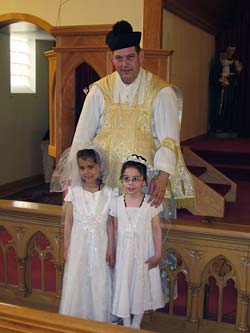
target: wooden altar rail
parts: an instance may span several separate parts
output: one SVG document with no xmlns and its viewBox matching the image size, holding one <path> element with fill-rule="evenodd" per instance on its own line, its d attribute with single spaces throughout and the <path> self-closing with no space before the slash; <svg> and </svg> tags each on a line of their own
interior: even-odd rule
<svg viewBox="0 0 250 333">
<path fill-rule="evenodd" d="M 118 326 L 75 318 L 61 315 L 44 311 L 21 307 L 8 304 L 0 303 L 0 332 L 7 333 L 31 333 L 91 333 L 119 333 L 134 332 L 154 333 L 150 331 L 127 328 L 122 326 Z"/>
<path fill-rule="evenodd" d="M 143 328 L 154 330 L 155 327 L 167 327 L 171 333 L 178 331 L 203 333 L 250 332 L 250 227 L 246 221 L 228 221 L 213 218 L 203 222 L 192 220 L 177 220 L 173 222 L 166 242 L 163 246 L 163 259 L 172 253 L 177 258 L 176 265 L 171 267 L 163 260 L 160 267 L 167 272 L 170 283 L 170 290 L 169 309 L 165 312 L 156 312 L 143 318 Z M 62 207 L 23 202 L 0 200 L 0 235 L 4 232 L 9 236 L 4 241 L 0 239 L 0 261 L 5 260 L 4 282 L 0 280 L 0 301 L 25 306 L 57 312 L 58 308 L 63 270 L 62 243 L 63 238 Z M 42 280 L 46 279 L 46 270 L 43 261 L 48 253 L 52 254 L 52 265 L 55 271 L 55 285 L 53 290 L 47 290 L 44 280 L 38 287 L 32 287 L 30 276 L 32 272 L 32 255 L 34 251 L 40 255 L 40 261 L 42 268 L 39 272 Z M 223 306 L 223 292 L 228 280 L 231 280 L 236 291 L 236 308 L 234 322 L 230 324 L 224 321 Z M 214 319 L 209 321 L 204 314 L 205 302 L 207 296 L 205 292 L 211 277 L 215 280 L 218 293 L 218 310 Z M 184 278 L 186 287 L 187 305 L 185 314 L 175 313 L 175 307 L 174 287 L 180 273 Z M 9 250 L 15 249 L 18 278 L 17 285 L 8 282 L 9 275 L 6 258 Z M 169 224 L 162 224 L 163 232 L 169 229 Z M 44 239 L 46 239 L 46 245 L 44 248 Z"/>
<path fill-rule="evenodd" d="M 210 218 L 204 221 L 186 220 L 178 220 L 171 226 L 168 238 L 166 243 L 163 247 L 163 257 L 170 253 L 174 253 L 177 258 L 177 264 L 175 269 L 168 269 L 170 281 L 172 296 L 169 303 L 169 316 L 166 315 L 166 326 L 176 328 L 176 317 L 173 313 L 173 288 L 176 277 L 180 272 L 184 274 L 187 285 L 187 309 L 186 316 L 179 320 L 178 327 L 185 330 L 189 329 L 193 332 L 203 333 L 246 332 L 250 332 L 250 221 L 237 221 L 214 218 Z M 230 324 L 223 321 L 224 290 L 229 280 L 233 281 L 236 292 L 236 306 L 235 323 Z M 205 319 L 204 310 L 205 306 L 206 288 L 211 277 L 215 279 L 218 290 L 218 310 L 215 318 L 211 320 Z M 163 225 L 163 231 L 169 229 L 169 225 Z M 166 266 L 163 262 L 162 267 Z"/>
<path fill-rule="evenodd" d="M 63 233 L 62 210 L 61 206 L 41 204 L 17 201 L 0 200 L 0 233 L 4 231 L 7 235 L 5 242 L 0 237 L 0 249 L 3 253 L 4 271 L 2 278 L 3 281 L 0 280 L 0 301 L 8 302 L 13 304 L 36 307 L 53 311 L 57 311 L 59 302 L 64 263 L 63 262 Z M 7 263 L 8 255 L 11 249 L 14 249 L 17 265 L 16 269 L 17 280 L 9 284 L 10 274 L 9 268 Z M 46 288 L 46 258 L 49 253 L 52 258 L 51 263 L 54 269 L 53 276 L 55 280 L 52 287 Z M 37 262 L 40 263 L 40 272 L 32 272 L 32 262 L 35 252 L 38 258 Z M 36 273 L 38 281 L 40 285 L 32 287 L 32 275 Z M 40 245 L 41 239 L 44 244 Z M 11 271 L 13 274 L 13 267 Z"/>
</svg>

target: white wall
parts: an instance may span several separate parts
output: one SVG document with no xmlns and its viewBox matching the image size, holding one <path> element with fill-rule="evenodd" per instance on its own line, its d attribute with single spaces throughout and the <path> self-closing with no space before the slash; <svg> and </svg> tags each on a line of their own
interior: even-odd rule
<svg viewBox="0 0 250 333">
<path fill-rule="evenodd" d="M 127 0 L 123 1 L 111 0 L 36 0 L 26 0 L 22 1 L 18 0 L 13 0 L 3 1 L 0 1 L 0 14 L 15 13 L 23 13 L 36 16 L 48 22 L 53 26 L 62 25 L 62 26 L 73 25 L 84 25 L 107 24 L 112 24 L 119 20 L 124 19 L 129 21 L 133 25 L 134 29 L 142 30 L 143 24 L 143 0 Z M 60 3 L 65 3 L 61 6 L 60 8 Z"/>
<path fill-rule="evenodd" d="M 42 174 L 42 154 L 40 145 L 43 137 L 48 128 L 48 61 L 43 52 L 52 48 L 52 41 L 47 41 L 37 40 L 36 45 L 37 58 L 36 62 L 37 90 L 36 94 L 10 94 L 10 79 L 9 34 L 0 30 L 0 71 L 1 75 L 0 86 L 0 149 L 1 153 L 0 174 L 0 185 L 7 184 L 14 181 Z"/>
<path fill-rule="evenodd" d="M 181 140 L 187 139 L 207 133 L 208 123 L 208 90 L 209 68 L 210 62 L 214 52 L 214 44 L 215 46 L 214 36 L 196 27 L 184 20 L 171 13 L 164 10 L 163 25 L 163 48 L 174 51 L 172 58 L 171 82 L 181 88 L 183 93 L 184 101 L 181 135 Z"/>
</svg>

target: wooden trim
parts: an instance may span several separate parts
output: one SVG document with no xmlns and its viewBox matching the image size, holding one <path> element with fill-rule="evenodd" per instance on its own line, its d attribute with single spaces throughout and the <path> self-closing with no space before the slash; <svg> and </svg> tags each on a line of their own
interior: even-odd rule
<svg viewBox="0 0 250 333">
<path fill-rule="evenodd" d="M 56 149 L 55 144 L 56 140 L 55 137 L 56 129 L 55 124 L 56 126 L 56 121 L 55 117 L 56 115 L 55 110 L 56 96 L 55 92 L 56 86 L 56 54 L 55 50 L 45 51 L 44 53 L 48 60 L 49 66 L 49 128 L 50 130 L 49 135 L 49 139 L 48 154 L 51 156 L 56 157 Z"/>
<path fill-rule="evenodd" d="M 153 50 L 147 49 L 144 50 L 145 56 L 143 66 L 144 67 L 160 77 L 164 80 L 168 82 L 171 82 L 171 55 L 172 55 L 174 51 L 163 50 L 155 49 Z"/>
<path fill-rule="evenodd" d="M 86 36 L 93 35 L 105 35 L 112 30 L 113 25 L 83 25 L 79 26 L 67 26 L 53 27 L 51 30 L 51 34 L 56 37 L 63 36 L 63 37 L 68 36 L 77 36 L 88 35 Z"/>
<path fill-rule="evenodd" d="M 205 183 L 197 177 L 193 175 L 192 174 L 192 178 L 195 194 L 195 202 L 194 207 L 188 209 L 193 215 L 208 216 L 224 217 L 225 204 L 224 197 L 211 188 Z"/>
<path fill-rule="evenodd" d="M 21 179 L 21 180 L 14 181 L 6 184 L 0 185 L 0 198 L 2 198 L 12 194 L 34 186 L 39 185 L 44 182 L 44 180 L 43 175 L 39 174 L 41 175 L 37 175 Z"/>
<path fill-rule="evenodd" d="M 56 47 L 53 49 L 57 52 L 55 53 L 72 52 L 79 52 L 83 51 L 94 52 L 104 51 L 105 52 L 109 51 L 108 47 L 95 47 L 81 46 L 77 46 L 75 47 Z M 164 57 L 170 56 L 175 52 L 172 50 L 157 49 L 153 49 L 143 48 L 143 50 L 148 57 L 161 57 L 166 56 Z"/>
<path fill-rule="evenodd" d="M 162 31 L 163 29 L 162 25 L 163 21 L 163 0 L 144 0 L 143 23 L 143 48 L 159 49 L 162 48 Z"/>
<path fill-rule="evenodd" d="M 51 227 L 52 223 L 56 223 L 56 226 L 60 226 L 62 222 L 61 218 L 63 211 L 62 206 L 56 205 L 52 205 L 35 203 L 31 202 L 19 201 L 6 200 L 0 199 L 0 212 L 1 218 L 6 215 L 11 219 L 18 215 L 19 223 L 24 215 L 26 223 L 31 223 L 35 221 L 36 224 L 41 224 L 44 226 L 47 222 Z"/>
<path fill-rule="evenodd" d="M 80 52 L 82 51 L 87 52 L 85 51 L 92 52 L 97 52 L 102 51 L 106 52 L 109 51 L 108 47 L 102 47 L 104 46 L 98 47 L 92 47 L 90 48 L 86 46 L 79 46 L 73 47 L 74 46 L 70 47 L 55 47 L 54 49 L 58 55 L 58 53 L 69 52 Z"/>
<path fill-rule="evenodd" d="M 194 215 L 209 216 L 224 217 L 225 201 L 236 202 L 236 193 L 237 187 L 236 183 L 231 180 L 207 162 L 200 157 L 189 148 L 184 146 L 183 149 L 183 156 L 187 167 L 203 167 L 206 171 L 198 177 L 192 175 L 195 192 L 195 203 L 194 207 L 189 209 Z M 209 185 L 209 183 L 218 184 L 224 184 L 230 186 L 230 190 L 223 196 L 212 189 Z"/>
<path fill-rule="evenodd" d="M 29 14 L 21 13 L 9 13 L 1 15 L 0 16 L 0 26 L 2 26 L 13 23 L 21 21 L 24 21 L 32 23 L 38 26 L 44 30 L 49 33 L 51 33 L 50 31 L 52 27 L 49 23 L 40 18 Z"/>
<path fill-rule="evenodd" d="M 48 154 L 53 157 L 56 157 L 56 146 L 50 145 L 48 147 Z"/>
<path fill-rule="evenodd" d="M 244 243 L 246 246 L 250 240 L 250 226 L 247 224 L 243 224 L 244 221 L 237 219 L 213 218 L 214 217 L 209 218 L 207 217 L 200 221 L 192 220 L 192 218 L 188 219 L 184 219 L 180 218 L 178 220 L 174 220 L 172 224 L 168 225 L 169 223 L 163 224 L 163 229 L 171 228 L 169 235 L 169 239 L 173 240 L 173 236 L 177 233 L 188 239 L 189 237 L 193 237 L 199 240 L 202 238 L 206 241 L 218 241 L 218 245 L 222 246 L 223 241 L 230 242 L 234 250 L 236 242 Z M 247 251 L 249 251 L 247 245 L 246 247 Z M 184 240 L 188 243 L 186 239 Z"/>
<path fill-rule="evenodd" d="M 184 146 L 183 147 L 183 154 L 187 165 L 195 166 L 204 167 L 206 168 L 206 172 L 202 174 L 199 178 L 201 180 L 205 183 L 209 183 L 220 184 L 230 185 L 231 189 L 229 191 L 225 196 L 225 201 L 231 202 L 235 202 L 236 200 L 237 188 L 237 184 L 217 169 L 214 166 L 207 162 L 189 148 Z"/>
<path fill-rule="evenodd" d="M 166 57 L 170 56 L 175 52 L 172 50 L 155 49 L 144 49 L 145 55 L 148 57 Z"/>
<path fill-rule="evenodd" d="M 78 333 L 98 333 L 102 332 L 117 333 L 137 331 L 137 330 L 120 326 L 114 326 L 110 324 L 85 320 L 49 312 L 16 306 L 8 304 L 0 303 L 0 331 L 3 332 L 13 333 L 22 332 L 31 332 L 36 333 L 40 332 L 55 333 L 63 333 L 61 332 L 69 333 L 73 332 Z M 142 333 L 154 333 L 151 331 L 139 330 Z"/>
</svg>

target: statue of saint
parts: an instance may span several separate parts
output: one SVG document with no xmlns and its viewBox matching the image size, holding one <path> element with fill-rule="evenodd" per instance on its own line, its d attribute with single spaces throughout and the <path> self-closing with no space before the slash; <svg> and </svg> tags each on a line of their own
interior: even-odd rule
<svg viewBox="0 0 250 333">
<path fill-rule="evenodd" d="M 242 70 L 242 64 L 236 56 L 236 45 L 228 45 L 225 51 L 220 53 L 219 58 L 219 63 L 213 73 L 211 84 L 212 94 L 210 122 L 210 132 L 218 135 L 227 136 L 237 135 L 237 125 L 239 94 L 239 77 Z"/>
</svg>

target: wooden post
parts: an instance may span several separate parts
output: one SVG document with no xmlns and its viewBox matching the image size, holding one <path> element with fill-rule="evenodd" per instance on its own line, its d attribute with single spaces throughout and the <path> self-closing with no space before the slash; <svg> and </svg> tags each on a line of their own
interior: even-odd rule
<svg viewBox="0 0 250 333">
<path fill-rule="evenodd" d="M 249 299 L 249 295 L 244 293 L 241 293 L 240 298 L 241 311 L 240 322 L 238 328 L 240 331 L 245 332 L 249 332 L 250 329 L 248 323 L 248 317 Z"/>
<path fill-rule="evenodd" d="M 163 27 L 162 29 L 163 19 L 163 0 L 144 0 L 143 24 L 143 48 L 152 49 L 161 49 L 162 47 L 162 33 Z"/>
<path fill-rule="evenodd" d="M 191 307 L 190 316 L 188 320 L 193 323 L 199 323 L 198 310 L 198 297 L 200 288 L 200 284 L 193 283 L 192 282 L 190 286 L 191 290 Z"/>
<path fill-rule="evenodd" d="M 28 292 L 28 290 L 26 284 L 25 277 L 26 267 L 27 257 L 19 257 L 17 258 L 18 270 L 18 287 L 17 291 L 18 295 L 20 295 L 24 297 L 27 296 Z"/>
</svg>

